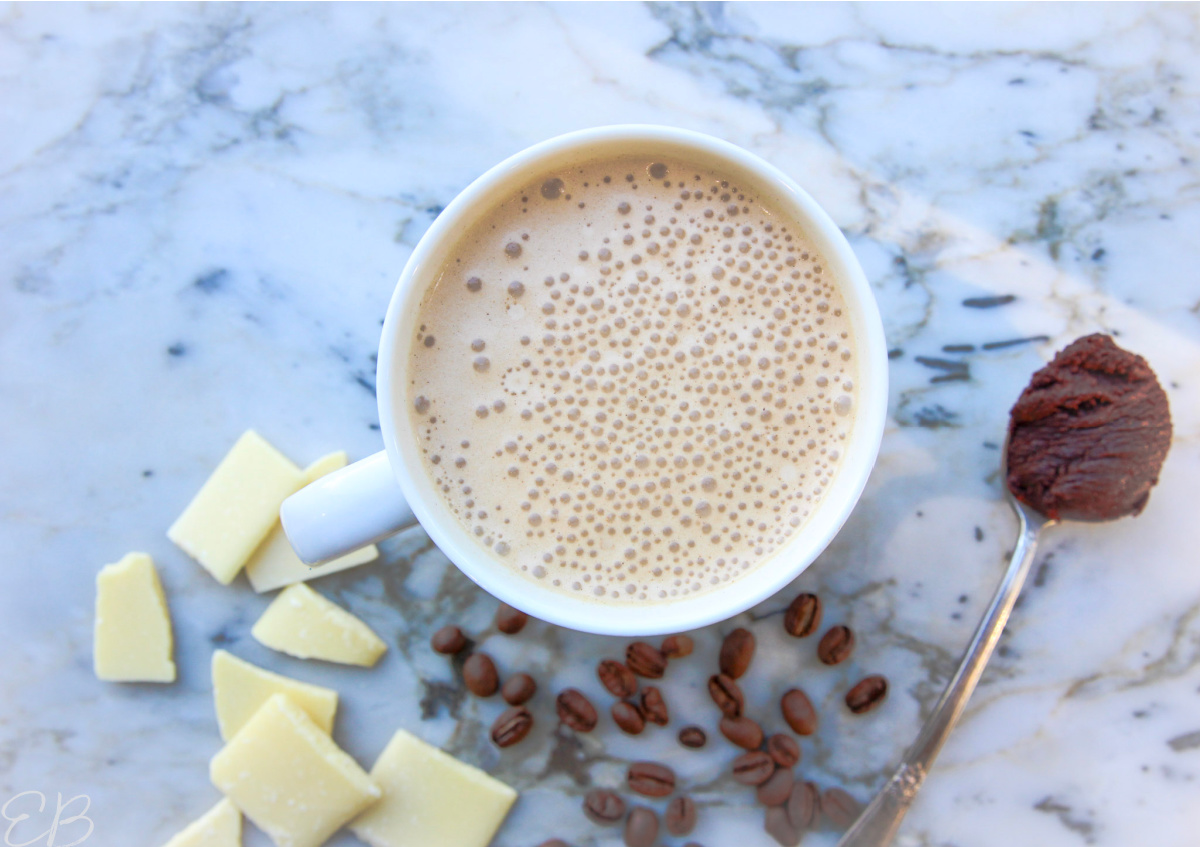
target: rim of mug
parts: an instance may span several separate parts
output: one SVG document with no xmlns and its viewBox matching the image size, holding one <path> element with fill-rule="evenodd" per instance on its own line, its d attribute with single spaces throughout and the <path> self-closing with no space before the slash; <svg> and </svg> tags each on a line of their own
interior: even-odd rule
<svg viewBox="0 0 1200 847">
<path fill-rule="evenodd" d="M 551 138 L 527 148 L 487 170 L 453 199 L 421 238 L 402 271 L 388 306 L 381 336 L 376 376 L 381 433 L 394 476 L 415 516 L 437 547 L 468 577 L 498 599 L 537 618 L 578 631 L 618 636 L 653 635 L 686 631 L 724 620 L 776 594 L 812 564 L 838 533 L 860 499 L 881 444 L 888 396 L 886 343 L 878 307 L 861 266 L 838 226 L 796 181 L 760 157 L 719 138 L 694 131 L 659 125 L 623 124 L 580 130 Z M 403 343 L 412 338 L 422 296 L 442 265 L 444 247 L 491 207 L 482 201 L 531 177 L 537 165 L 578 149 L 621 144 L 635 147 L 659 144 L 722 160 L 768 187 L 806 230 L 844 291 L 858 351 L 858 390 L 854 422 L 842 462 L 829 487 L 800 531 L 741 577 L 697 595 L 645 604 L 609 603 L 585 596 L 575 597 L 521 575 L 474 542 L 443 502 L 425 469 L 411 427 L 406 398 L 408 348 Z"/>
</svg>

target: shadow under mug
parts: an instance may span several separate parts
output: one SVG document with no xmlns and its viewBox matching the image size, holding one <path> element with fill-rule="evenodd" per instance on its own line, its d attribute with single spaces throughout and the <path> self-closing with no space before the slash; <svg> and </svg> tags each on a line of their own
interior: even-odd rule
<svg viewBox="0 0 1200 847">
<path fill-rule="evenodd" d="M 471 579 L 500 600 L 543 620 L 577 630 L 614 635 L 649 635 L 685 631 L 728 618 L 775 594 L 815 560 L 837 533 L 859 499 L 878 453 L 886 416 L 887 390 L 886 345 L 878 308 L 861 267 L 840 230 L 807 193 L 778 169 L 740 148 L 714 137 L 670 127 L 620 124 L 575 132 L 542 142 L 498 164 L 475 181 L 444 209 L 418 244 L 401 274 L 388 309 L 379 346 L 377 381 L 380 427 L 386 449 L 317 481 L 289 497 L 280 509 L 284 529 L 299 558 L 310 564 L 324 562 L 419 522 L 440 550 Z M 461 235 L 491 208 L 541 174 L 578 162 L 638 151 L 712 163 L 721 170 L 769 191 L 781 210 L 803 229 L 825 261 L 827 276 L 837 280 L 844 297 L 856 350 L 858 395 L 852 428 L 841 464 L 814 512 L 791 538 L 746 573 L 705 593 L 646 604 L 575 596 L 525 577 L 476 542 L 445 504 L 425 469 L 406 403 L 408 353 L 423 296 Z"/>
</svg>

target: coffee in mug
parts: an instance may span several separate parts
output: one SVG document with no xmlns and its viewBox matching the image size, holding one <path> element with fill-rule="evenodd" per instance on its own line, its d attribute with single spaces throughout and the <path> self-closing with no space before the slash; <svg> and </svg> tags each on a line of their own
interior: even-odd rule
<svg viewBox="0 0 1200 847">
<path fill-rule="evenodd" d="M 427 472 L 448 509 L 483 552 L 541 585 L 608 604 L 652 604 L 707 592 L 751 572 L 803 528 L 836 474 L 854 423 L 858 369 L 856 344 L 840 283 L 802 225 L 791 219 L 769 186 L 705 160 L 648 148 L 533 172 L 459 235 L 430 279 L 409 345 L 407 409 Z"/>
<path fill-rule="evenodd" d="M 304 562 L 322 562 L 418 521 L 448 558 L 479 585 L 506 603 L 543 620 L 586 631 L 625 635 L 681 632 L 729 617 L 772 595 L 812 562 L 836 534 L 861 494 L 879 447 L 888 402 L 886 343 L 870 287 L 841 231 L 803 190 L 769 163 L 719 139 L 671 127 L 615 126 L 583 130 L 537 144 L 490 169 L 450 203 L 418 243 L 397 283 L 381 333 L 377 377 L 380 430 L 385 449 L 296 493 L 280 509 L 288 537 Z"/>
</svg>

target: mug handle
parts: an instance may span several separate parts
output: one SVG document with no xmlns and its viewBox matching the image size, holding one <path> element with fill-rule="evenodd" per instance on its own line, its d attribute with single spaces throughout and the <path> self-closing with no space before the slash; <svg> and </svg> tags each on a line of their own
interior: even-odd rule
<svg viewBox="0 0 1200 847">
<path fill-rule="evenodd" d="M 319 565 L 380 540 L 417 522 L 397 483 L 385 450 L 375 454 L 316 480 L 288 497 L 280 507 L 280 518 L 287 538 L 300 560 L 309 565 Z"/>
</svg>

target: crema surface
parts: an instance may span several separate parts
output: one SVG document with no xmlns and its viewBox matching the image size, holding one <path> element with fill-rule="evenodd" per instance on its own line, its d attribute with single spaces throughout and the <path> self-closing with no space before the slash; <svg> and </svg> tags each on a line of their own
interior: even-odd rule
<svg viewBox="0 0 1200 847">
<path fill-rule="evenodd" d="M 843 296 L 810 242 L 770 196 L 703 164 L 648 155 L 589 162 L 537 177 L 466 231 L 425 295 L 411 347 L 406 400 L 427 472 L 466 532 L 499 561 L 546 586 L 607 602 L 641 604 L 664 602 L 713 589 L 748 572 L 804 527 L 836 473 L 853 425 L 856 399 L 856 352 Z"/>
</svg>

